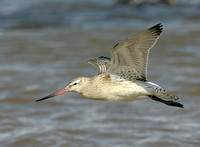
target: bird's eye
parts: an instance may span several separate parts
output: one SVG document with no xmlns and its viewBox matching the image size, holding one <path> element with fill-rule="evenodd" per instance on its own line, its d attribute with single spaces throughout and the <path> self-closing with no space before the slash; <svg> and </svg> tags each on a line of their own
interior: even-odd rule
<svg viewBox="0 0 200 147">
<path fill-rule="evenodd" d="M 72 84 L 75 85 L 77 85 L 77 83 Z"/>
</svg>

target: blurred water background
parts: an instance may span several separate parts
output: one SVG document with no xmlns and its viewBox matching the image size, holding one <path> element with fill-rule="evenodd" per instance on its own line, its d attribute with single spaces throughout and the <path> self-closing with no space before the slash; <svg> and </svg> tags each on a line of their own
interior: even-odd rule
<svg viewBox="0 0 200 147">
<path fill-rule="evenodd" d="M 0 7 L 0 147 L 103 147 L 200 147 L 200 46 L 200 2 L 196 0 L 180 0 L 172 5 L 146 0 L 146 3 L 134 4 L 122 4 L 112 0 L 36 0 L 32 1 L 22 0 L 0 0 Z M 118 42 L 142 30 L 161 22 L 164 26 L 164 32 L 150 53 L 148 72 L 148 79 L 172 91 L 180 97 L 185 108 L 181 109 L 167 106 L 161 103 L 149 100 L 116 103 L 88 100 L 77 94 L 70 93 L 35 104 L 35 100 L 61 89 L 73 78 L 80 76 L 92 76 L 98 73 L 96 69 L 87 64 L 87 60 L 102 55 L 109 56 L 109 50 Z"/>
</svg>

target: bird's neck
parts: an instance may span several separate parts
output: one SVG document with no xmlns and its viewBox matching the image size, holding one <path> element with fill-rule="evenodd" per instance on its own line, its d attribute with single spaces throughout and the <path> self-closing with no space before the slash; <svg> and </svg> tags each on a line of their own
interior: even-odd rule
<svg viewBox="0 0 200 147">
<path fill-rule="evenodd" d="M 101 74 L 90 78 L 83 79 L 85 80 L 85 81 L 80 94 L 81 94 L 86 97 L 92 99 L 97 99 L 97 96 L 101 96 L 102 90 L 103 92 L 102 88 L 106 85 L 108 85 L 105 83 L 109 82 L 109 80 L 110 78 L 108 76 Z M 107 79 L 108 77 L 109 79 Z"/>
</svg>

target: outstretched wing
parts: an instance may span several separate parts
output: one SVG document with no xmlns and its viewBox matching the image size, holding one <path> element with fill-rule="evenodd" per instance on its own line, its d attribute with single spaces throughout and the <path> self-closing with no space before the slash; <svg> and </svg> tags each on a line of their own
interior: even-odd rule
<svg viewBox="0 0 200 147">
<path fill-rule="evenodd" d="M 131 37 L 121 42 L 114 46 L 111 50 L 111 63 L 109 67 L 106 72 L 106 74 L 114 75 L 118 77 L 120 77 L 120 79 L 124 79 L 132 81 L 137 79 L 138 80 L 146 81 L 147 79 L 147 75 L 146 75 L 149 50 L 155 43 L 159 37 L 162 31 L 162 26 L 161 24 L 157 24 L 157 25 L 138 33 Z"/>
<path fill-rule="evenodd" d="M 110 61 L 111 59 L 107 57 L 103 56 L 93 59 L 88 60 L 88 63 L 94 66 L 98 69 L 99 73 L 100 74 L 101 74 L 105 73 L 107 69 L 110 64 Z"/>
</svg>

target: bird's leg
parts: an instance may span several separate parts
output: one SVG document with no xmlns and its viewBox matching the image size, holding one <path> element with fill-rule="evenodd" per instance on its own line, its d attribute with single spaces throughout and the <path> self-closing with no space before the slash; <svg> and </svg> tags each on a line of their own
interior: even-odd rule
<svg viewBox="0 0 200 147">
<path fill-rule="evenodd" d="M 149 95 L 147 96 L 151 98 L 151 99 L 165 104 L 171 106 L 184 108 L 183 105 L 177 102 L 171 101 L 172 100 L 168 101 L 164 100 L 153 95 Z"/>
</svg>

